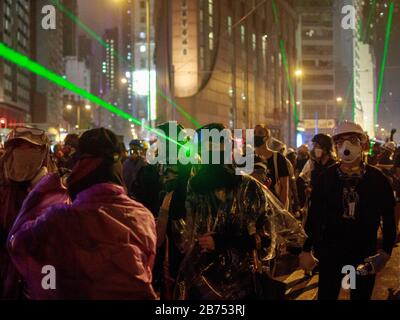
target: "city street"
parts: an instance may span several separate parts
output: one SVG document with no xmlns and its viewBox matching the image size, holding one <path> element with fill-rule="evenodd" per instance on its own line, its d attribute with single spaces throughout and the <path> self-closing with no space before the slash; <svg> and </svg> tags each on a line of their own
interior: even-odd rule
<svg viewBox="0 0 400 320">
<path fill-rule="evenodd" d="M 400 169 L 400 0 L 0 0 L 0 300 L 144 300 L 163 301 L 332 300 L 398 300 L 400 285 Z M 349 287 L 343 280 L 340 270 L 348 271 Z M 338 289 L 352 287 L 352 292 Z"/>
<path fill-rule="evenodd" d="M 289 300 L 316 300 L 318 292 L 317 286 L 318 284 L 318 274 L 311 276 L 305 276 L 304 271 L 297 268 L 297 259 L 292 256 L 284 258 L 278 270 L 278 274 L 277 279 L 286 283 L 287 285 L 286 298 Z M 374 300 L 385 300 L 396 299 L 393 295 L 393 290 L 400 289 L 400 243 L 399 241 L 393 251 L 392 256 L 386 267 L 382 272 L 378 274 L 372 298 Z M 349 300 L 349 292 L 343 289 L 338 300 Z M 397 299 L 400 299 L 400 295 L 397 295 Z"/>
</svg>

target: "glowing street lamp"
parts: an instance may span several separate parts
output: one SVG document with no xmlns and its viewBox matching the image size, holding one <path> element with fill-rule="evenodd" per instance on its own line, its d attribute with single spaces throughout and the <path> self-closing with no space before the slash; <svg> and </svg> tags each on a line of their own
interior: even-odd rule
<svg viewBox="0 0 400 320">
<path fill-rule="evenodd" d="M 69 111 L 73 109 L 73 106 L 70 104 L 69 103 L 66 107 L 67 111 L 68 109 Z"/>
<path fill-rule="evenodd" d="M 122 78 L 121 81 L 122 84 L 127 84 L 128 80 L 126 78 Z"/>
<path fill-rule="evenodd" d="M 90 111 L 91 109 L 91 105 L 87 104 L 86 106 L 85 104 L 85 110 Z"/>
<path fill-rule="evenodd" d="M 339 104 L 340 103 L 343 101 L 343 98 L 341 97 L 337 97 L 336 100 Z"/>
<path fill-rule="evenodd" d="M 295 72 L 295 76 L 298 78 L 300 78 L 303 74 L 303 70 L 301 69 L 297 69 Z"/>
</svg>

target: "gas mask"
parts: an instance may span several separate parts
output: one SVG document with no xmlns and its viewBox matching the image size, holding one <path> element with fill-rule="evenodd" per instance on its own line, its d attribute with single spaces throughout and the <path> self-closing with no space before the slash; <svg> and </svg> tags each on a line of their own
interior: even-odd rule
<svg viewBox="0 0 400 320">
<path fill-rule="evenodd" d="M 359 144 L 352 144 L 349 140 L 345 140 L 342 145 L 338 148 L 338 155 L 341 161 L 345 163 L 351 163 L 361 158 L 362 152 L 362 146 Z"/>
<path fill-rule="evenodd" d="M 42 166 L 44 160 L 45 154 L 42 149 L 30 149 L 29 151 L 24 149 L 15 148 L 12 152 L 10 156 L 5 163 L 5 168 L 7 175 L 8 179 L 17 182 L 31 181 L 38 173 Z"/>
</svg>

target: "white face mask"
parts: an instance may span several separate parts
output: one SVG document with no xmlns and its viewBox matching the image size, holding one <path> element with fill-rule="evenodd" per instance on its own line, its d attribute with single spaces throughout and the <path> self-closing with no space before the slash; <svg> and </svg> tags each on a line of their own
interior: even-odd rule
<svg viewBox="0 0 400 320">
<path fill-rule="evenodd" d="M 320 148 L 316 148 L 314 149 L 314 153 L 316 157 L 316 158 L 320 159 L 323 155 L 323 150 Z"/>
<path fill-rule="evenodd" d="M 351 163 L 361 158 L 362 153 L 362 149 L 361 145 L 355 145 L 350 142 L 350 141 L 346 140 L 338 150 L 338 155 L 341 161 L 345 163 Z"/>
</svg>

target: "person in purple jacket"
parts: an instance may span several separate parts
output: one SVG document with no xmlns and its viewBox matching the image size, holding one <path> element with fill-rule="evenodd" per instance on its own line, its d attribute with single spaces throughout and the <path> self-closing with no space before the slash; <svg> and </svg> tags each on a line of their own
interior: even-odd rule
<svg viewBox="0 0 400 320">
<path fill-rule="evenodd" d="M 76 163 L 64 189 L 59 178 L 53 175 L 44 178 L 31 193 L 25 201 L 8 238 L 8 246 L 11 259 L 24 279 L 26 298 L 33 299 L 155 299 L 156 295 L 152 286 L 152 268 L 154 263 L 156 248 L 156 230 L 153 215 L 141 204 L 128 197 L 123 182 L 118 139 L 114 133 L 103 128 L 86 131 L 80 138 Z M 71 197 L 72 204 L 68 204 L 65 197 Z"/>
</svg>

